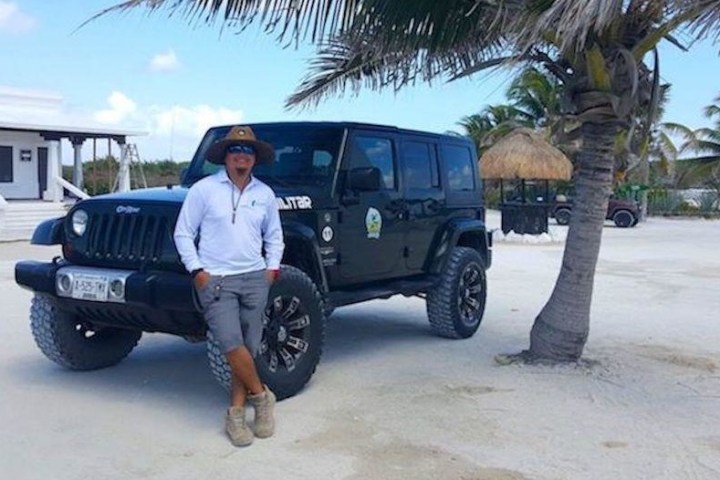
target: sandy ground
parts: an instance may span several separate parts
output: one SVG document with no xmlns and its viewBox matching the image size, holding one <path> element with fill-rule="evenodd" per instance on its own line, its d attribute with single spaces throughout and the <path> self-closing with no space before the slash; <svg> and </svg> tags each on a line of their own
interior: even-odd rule
<svg viewBox="0 0 720 480">
<path fill-rule="evenodd" d="M 160 335 L 146 335 L 128 359 L 116 367 L 88 373 L 67 372 L 44 358 L 32 341 L 28 324 L 29 293 L 15 286 L 12 276 L 13 261 L 22 258 L 50 258 L 57 251 L 24 243 L 0 244 L 0 477 L 10 479 L 106 479 L 125 478 L 170 479 L 225 478 L 364 479 L 720 479 L 720 343 L 720 222 L 653 219 L 637 228 L 624 230 L 606 226 L 597 276 L 591 330 L 585 357 L 598 362 L 593 366 L 536 367 L 495 365 L 493 355 L 525 349 L 533 319 L 551 292 L 561 259 L 562 245 L 498 245 L 489 278 L 489 300 L 483 325 L 475 337 L 461 342 L 432 337 L 421 299 L 396 298 L 340 309 L 331 317 L 325 354 L 313 380 L 301 394 L 277 405 L 278 433 L 245 449 L 234 449 L 223 435 L 222 420 L 226 399 L 206 368 L 204 345 Z"/>
</svg>

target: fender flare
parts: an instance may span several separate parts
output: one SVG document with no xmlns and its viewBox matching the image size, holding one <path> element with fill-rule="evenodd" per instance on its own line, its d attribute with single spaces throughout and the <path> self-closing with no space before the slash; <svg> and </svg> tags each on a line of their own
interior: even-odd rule
<svg viewBox="0 0 720 480">
<path fill-rule="evenodd" d="M 282 223 L 285 246 L 285 251 L 282 263 L 292 265 L 304 270 L 300 265 L 293 265 L 292 259 L 287 259 L 287 254 L 296 251 L 292 248 L 288 249 L 289 245 L 299 245 L 302 251 L 303 257 L 308 259 L 310 263 L 306 266 L 312 270 L 304 272 L 316 283 L 323 295 L 329 291 L 327 279 L 322 263 L 322 259 L 317 236 L 313 230 L 304 224 L 296 221 L 287 221 Z"/>
<path fill-rule="evenodd" d="M 488 231 L 485 224 L 482 220 L 462 218 L 463 219 L 453 219 L 448 222 L 439 237 L 435 245 L 434 252 L 434 256 L 431 261 L 430 272 L 436 274 L 441 272 L 449 255 L 450 249 L 456 246 L 468 246 L 477 249 L 485 262 L 486 269 L 490 268 L 492 259 L 491 251 L 492 247 L 492 231 Z"/>
<path fill-rule="evenodd" d="M 31 240 L 31 244 L 36 245 L 58 245 L 63 243 L 63 226 L 65 217 L 58 217 L 43 221 L 36 227 Z"/>
</svg>

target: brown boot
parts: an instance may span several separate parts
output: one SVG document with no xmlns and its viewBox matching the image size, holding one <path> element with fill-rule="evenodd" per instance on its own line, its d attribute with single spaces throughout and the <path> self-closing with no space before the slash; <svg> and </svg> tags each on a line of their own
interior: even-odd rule
<svg viewBox="0 0 720 480">
<path fill-rule="evenodd" d="M 233 406 L 228 409 L 226 417 L 226 431 L 233 445 L 240 447 L 250 445 L 253 441 L 253 431 L 247 426 L 245 418 L 245 408 Z"/>
<path fill-rule="evenodd" d="M 257 438 L 266 438 L 273 435 L 275 426 L 274 415 L 274 407 L 276 402 L 276 398 L 272 391 L 266 386 L 264 386 L 265 391 L 260 394 L 247 396 L 249 401 L 254 407 L 255 411 L 254 431 Z"/>
</svg>

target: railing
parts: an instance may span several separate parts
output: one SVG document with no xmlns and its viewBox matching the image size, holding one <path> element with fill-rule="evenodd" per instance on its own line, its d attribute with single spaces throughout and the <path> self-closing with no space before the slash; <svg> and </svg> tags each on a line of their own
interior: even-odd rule
<svg viewBox="0 0 720 480">
<path fill-rule="evenodd" d="M 57 184 L 66 189 L 70 192 L 76 196 L 81 199 L 87 199 L 91 197 L 89 195 L 78 188 L 73 184 L 69 182 L 61 177 L 54 177 Z"/>
</svg>

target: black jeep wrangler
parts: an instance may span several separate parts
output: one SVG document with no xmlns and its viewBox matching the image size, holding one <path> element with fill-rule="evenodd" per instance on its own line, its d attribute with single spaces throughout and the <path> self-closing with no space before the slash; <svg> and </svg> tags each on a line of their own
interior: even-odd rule
<svg viewBox="0 0 720 480">
<path fill-rule="evenodd" d="M 314 373 L 323 347 L 327 317 L 336 307 L 401 294 L 426 298 L 430 325 L 441 337 L 466 338 L 476 333 L 482 319 L 486 300 L 486 269 L 490 267 L 492 236 L 485 228 L 483 198 L 473 143 L 465 138 L 405 130 L 392 127 L 352 123 L 297 123 L 252 124 L 257 137 L 274 145 L 277 159 L 272 165 L 257 166 L 253 173 L 275 190 L 280 207 L 286 246 L 279 279 L 271 288 L 267 305 L 262 343 L 256 359 L 261 378 L 282 398 L 298 393 Z M 183 268 L 173 242 L 174 225 L 189 185 L 223 167 L 206 162 L 204 153 L 212 143 L 228 134 L 229 125 L 208 130 L 179 185 L 95 197 L 75 204 L 66 217 L 46 221 L 37 227 L 31 243 L 61 246 L 62 256 L 49 263 L 22 261 L 16 264 L 16 283 L 35 292 L 30 313 L 32 335 L 43 353 L 55 362 L 70 369 L 89 370 L 113 365 L 123 359 L 136 345 L 143 332 L 164 332 L 195 340 L 206 340 L 211 370 L 221 384 L 229 388 L 230 369 L 205 325 L 189 275 Z"/>
</svg>

